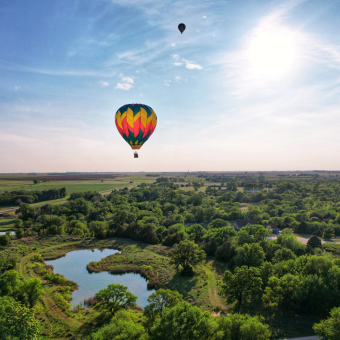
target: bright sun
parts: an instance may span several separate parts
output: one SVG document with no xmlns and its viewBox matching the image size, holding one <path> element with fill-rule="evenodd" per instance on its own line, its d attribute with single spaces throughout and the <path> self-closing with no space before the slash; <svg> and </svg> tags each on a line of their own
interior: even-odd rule
<svg viewBox="0 0 340 340">
<path fill-rule="evenodd" d="M 296 51 L 295 42 L 293 36 L 288 33 L 278 33 L 262 32 L 251 39 L 248 49 L 248 56 L 252 72 L 253 72 L 255 76 L 270 78 L 274 77 L 275 78 L 286 75 L 293 65 L 296 58 Z"/>
</svg>

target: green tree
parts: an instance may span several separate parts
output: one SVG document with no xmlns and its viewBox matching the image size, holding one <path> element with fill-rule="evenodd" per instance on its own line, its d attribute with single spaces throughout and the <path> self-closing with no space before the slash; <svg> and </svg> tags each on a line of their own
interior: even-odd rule
<svg viewBox="0 0 340 340">
<path fill-rule="evenodd" d="M 312 235 L 314 236 L 311 236 L 307 243 L 307 245 L 313 248 L 320 247 L 322 247 L 322 243 L 320 239 L 316 235 Z"/>
<path fill-rule="evenodd" d="M 232 191 L 237 191 L 237 183 L 235 182 L 228 182 L 227 186 L 227 190 Z"/>
<path fill-rule="evenodd" d="M 201 242 L 203 237 L 206 232 L 204 228 L 199 224 L 193 224 L 186 230 L 189 235 L 190 235 L 190 239 L 197 243 Z"/>
<path fill-rule="evenodd" d="M 34 309 L 29 309 L 13 299 L 13 298 L 5 296 L 7 297 L 0 297 L 0 339 L 6 339 L 33 340 L 37 338 L 39 331 L 39 327 L 38 322 L 35 318 Z"/>
<path fill-rule="evenodd" d="M 209 340 L 213 339 L 218 326 L 216 322 L 209 312 L 202 312 L 200 308 L 193 306 L 186 302 L 183 302 L 170 309 L 166 310 L 165 315 L 156 321 L 155 326 L 152 328 L 151 333 L 150 340 L 162 340 L 166 339 L 187 340 Z"/>
<path fill-rule="evenodd" d="M 220 317 L 218 321 L 219 329 L 222 333 L 218 339 L 225 340 L 265 340 L 270 339 L 271 333 L 268 325 L 262 324 L 264 318 L 252 317 L 247 314 L 243 315 L 239 314 L 232 314 L 226 317 Z"/>
<path fill-rule="evenodd" d="M 201 187 L 200 183 L 196 182 L 194 182 L 193 185 L 195 191 L 199 191 L 197 190 Z"/>
<path fill-rule="evenodd" d="M 313 328 L 316 334 L 320 336 L 325 340 L 339 340 L 340 336 L 340 307 L 336 308 L 333 308 L 330 313 L 330 317 L 327 319 L 321 321 L 321 322 L 314 325 Z"/>
<path fill-rule="evenodd" d="M 182 301 L 182 296 L 179 292 L 170 290 L 160 289 L 153 293 L 148 297 L 149 304 L 145 308 L 145 314 L 153 319 L 157 316 L 163 316 L 166 308 L 171 308 L 178 304 L 178 303 Z"/>
<path fill-rule="evenodd" d="M 131 293 L 127 291 L 128 287 L 118 284 L 109 284 L 108 287 L 101 290 L 95 294 L 96 301 L 98 302 L 96 306 L 97 310 L 106 310 L 113 315 L 119 310 L 134 306 L 136 303 L 137 297 Z"/>
<path fill-rule="evenodd" d="M 5 234 L 6 235 L 0 235 L 0 246 L 1 246 L 5 247 L 10 245 L 11 243 L 11 239 L 9 235 Z"/>
<path fill-rule="evenodd" d="M 173 249 L 171 249 L 170 254 L 172 258 L 171 263 L 175 265 L 178 270 L 182 266 L 182 274 L 191 274 L 193 271 L 193 267 L 204 260 L 206 256 L 205 252 L 196 244 L 192 241 L 188 240 L 185 240 L 175 245 Z"/>
<path fill-rule="evenodd" d="M 286 261 L 290 259 L 295 259 L 296 257 L 296 256 L 292 250 L 285 248 L 281 248 L 283 249 L 279 249 L 276 251 L 272 260 L 273 263 L 281 262 L 282 261 Z"/>
<path fill-rule="evenodd" d="M 148 339 L 148 335 L 145 329 L 141 323 L 139 323 L 138 315 L 134 315 L 125 311 L 119 311 L 111 320 L 110 324 L 104 326 L 85 339 L 90 340 L 144 340 Z"/>
<path fill-rule="evenodd" d="M 32 278 L 32 279 L 25 281 L 21 287 L 21 293 L 24 297 L 24 299 L 27 303 L 30 308 L 34 307 L 38 300 L 42 297 L 44 291 L 40 280 L 35 278 Z"/>
<path fill-rule="evenodd" d="M 333 228 L 330 226 L 328 227 L 324 230 L 322 237 L 323 235 L 323 238 L 327 239 L 331 239 L 335 238 L 335 235 L 334 228 Z"/>
<path fill-rule="evenodd" d="M 236 248 L 236 254 L 234 258 L 234 260 L 235 266 L 240 267 L 245 265 L 251 267 L 257 267 L 261 266 L 264 261 L 265 257 L 265 254 L 262 247 L 257 243 L 252 243 L 250 244 L 245 244 Z"/>
<path fill-rule="evenodd" d="M 4 295 L 16 297 L 19 293 L 22 285 L 23 284 L 21 280 L 20 279 L 19 273 L 15 270 L 9 270 L 5 272 L 0 276 L 0 296 L 6 296 Z"/>
<path fill-rule="evenodd" d="M 226 221 L 220 218 L 216 218 L 218 219 L 215 219 L 211 222 L 209 223 L 208 227 L 211 228 L 221 228 L 225 227 L 230 226 L 229 222 Z"/>
<path fill-rule="evenodd" d="M 267 237 L 271 236 L 270 235 L 269 231 L 263 226 L 261 225 L 249 225 L 251 226 L 246 226 L 241 228 L 241 231 L 246 231 L 254 240 L 256 242 L 264 241 L 266 238 Z"/>
<path fill-rule="evenodd" d="M 224 293 L 231 301 L 235 299 L 238 301 L 239 308 L 241 309 L 244 301 L 250 298 L 252 294 L 257 294 L 261 292 L 261 287 L 262 283 L 260 270 L 258 268 L 243 266 L 235 269 L 234 275 L 230 271 L 226 271 L 224 275 L 222 288 Z"/>
</svg>

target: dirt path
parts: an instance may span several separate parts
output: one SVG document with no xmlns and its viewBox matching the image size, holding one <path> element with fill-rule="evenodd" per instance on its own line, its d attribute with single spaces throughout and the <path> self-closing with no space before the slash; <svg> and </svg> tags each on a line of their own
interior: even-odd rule
<svg viewBox="0 0 340 340">
<path fill-rule="evenodd" d="M 225 309 L 226 307 L 222 300 L 221 299 L 218 293 L 218 286 L 215 275 L 211 269 L 209 268 L 211 264 L 207 263 L 202 267 L 208 277 L 208 281 L 207 279 L 209 285 L 208 289 L 209 297 L 210 301 L 217 307 L 220 309 Z"/>
</svg>

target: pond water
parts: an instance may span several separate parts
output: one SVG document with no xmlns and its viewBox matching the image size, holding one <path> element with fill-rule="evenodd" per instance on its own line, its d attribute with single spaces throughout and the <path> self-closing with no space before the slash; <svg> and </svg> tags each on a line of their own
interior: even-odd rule
<svg viewBox="0 0 340 340">
<path fill-rule="evenodd" d="M 147 299 L 154 290 L 147 290 L 147 280 L 142 277 L 138 274 L 129 273 L 125 274 L 115 274 L 113 275 L 107 272 L 93 273 L 90 274 L 87 270 L 86 265 L 93 261 L 98 261 L 108 256 L 119 252 L 118 250 L 108 249 L 100 250 L 97 249 L 93 250 L 80 250 L 67 253 L 66 256 L 55 260 L 46 261 L 45 263 L 54 266 L 54 272 L 62 275 L 67 279 L 75 282 L 79 285 L 79 289 L 73 292 L 72 294 L 71 306 L 74 307 L 78 304 L 84 305 L 84 300 L 94 296 L 98 291 L 106 287 L 110 284 L 121 284 L 128 287 L 128 291 L 137 296 L 137 304 L 143 308 L 148 304 Z"/>
<path fill-rule="evenodd" d="M 8 231 L 0 231 L 0 235 L 5 235 L 7 232 Z M 14 235 L 15 234 L 14 231 L 10 231 L 10 235 Z"/>
</svg>

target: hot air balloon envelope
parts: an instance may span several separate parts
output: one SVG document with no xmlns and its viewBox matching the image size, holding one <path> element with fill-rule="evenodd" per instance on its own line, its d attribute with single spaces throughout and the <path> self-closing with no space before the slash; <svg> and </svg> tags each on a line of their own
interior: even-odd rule
<svg viewBox="0 0 340 340">
<path fill-rule="evenodd" d="M 156 127 L 157 123 L 157 118 L 156 114 L 151 107 L 141 104 L 127 104 L 118 109 L 115 116 L 115 120 L 116 126 L 120 134 L 131 147 L 133 149 L 140 149 L 143 144 L 147 141 L 154 131 Z"/>
<path fill-rule="evenodd" d="M 186 25 L 182 23 L 181 22 L 178 26 L 178 28 L 181 33 L 182 34 L 186 28 Z"/>
</svg>

